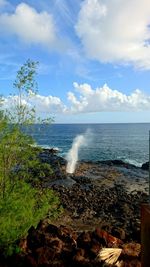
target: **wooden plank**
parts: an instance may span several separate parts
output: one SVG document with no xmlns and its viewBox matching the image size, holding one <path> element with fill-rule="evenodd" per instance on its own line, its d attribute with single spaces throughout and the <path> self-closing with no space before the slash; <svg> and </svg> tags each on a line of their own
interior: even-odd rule
<svg viewBox="0 0 150 267">
<path fill-rule="evenodd" d="M 141 256 L 142 263 L 142 267 L 150 267 L 150 204 L 142 204 L 141 209 L 141 236 L 142 254 L 142 258 Z"/>
</svg>

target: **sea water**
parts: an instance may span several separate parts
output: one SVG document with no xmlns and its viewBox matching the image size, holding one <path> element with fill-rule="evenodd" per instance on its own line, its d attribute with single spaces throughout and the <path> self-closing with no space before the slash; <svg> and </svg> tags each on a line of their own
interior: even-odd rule
<svg viewBox="0 0 150 267">
<path fill-rule="evenodd" d="M 77 135 L 83 134 L 88 131 L 90 133 L 89 137 L 89 141 L 87 146 L 83 147 L 79 150 L 79 160 L 92 161 L 96 161 L 117 159 L 122 160 L 126 162 L 131 163 L 137 166 L 141 166 L 144 162 L 148 161 L 149 145 L 149 136 L 150 124 L 146 123 L 131 123 L 129 124 L 61 124 L 39 125 L 35 125 L 31 132 L 38 145 L 47 148 L 57 148 L 59 151 L 59 155 L 65 157 L 72 145 L 73 141 Z"/>
</svg>

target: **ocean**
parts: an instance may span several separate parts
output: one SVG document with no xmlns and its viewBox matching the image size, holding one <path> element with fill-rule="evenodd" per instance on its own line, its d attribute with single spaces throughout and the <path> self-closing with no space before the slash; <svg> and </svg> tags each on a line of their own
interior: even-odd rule
<svg viewBox="0 0 150 267">
<path fill-rule="evenodd" d="M 86 140 L 85 144 L 79 148 L 78 156 L 78 160 L 95 161 L 107 160 L 118 159 L 133 164 L 137 166 L 141 166 L 144 162 L 148 161 L 149 147 L 149 137 L 150 123 L 131 123 L 129 124 L 62 124 L 40 125 L 35 125 L 32 131 L 32 135 L 36 141 L 37 145 L 41 146 L 45 148 L 56 148 L 60 151 L 57 153 L 61 156 L 65 157 L 72 146 L 74 139 L 79 135 L 83 135 Z"/>
</svg>

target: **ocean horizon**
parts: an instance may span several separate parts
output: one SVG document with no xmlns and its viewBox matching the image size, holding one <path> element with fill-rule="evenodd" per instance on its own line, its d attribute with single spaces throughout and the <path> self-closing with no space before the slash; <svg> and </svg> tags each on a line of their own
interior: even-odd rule
<svg viewBox="0 0 150 267">
<path fill-rule="evenodd" d="M 79 145 L 78 156 L 78 160 L 93 161 L 112 160 L 116 159 L 133 164 L 140 167 L 144 162 L 148 161 L 149 157 L 149 139 L 150 123 L 71 123 L 63 124 L 54 123 L 49 125 L 35 125 L 30 132 L 33 137 L 38 145 L 44 148 L 54 148 L 58 149 L 58 154 L 63 157 L 66 157 L 68 152 L 71 148 L 76 138 L 80 135 L 84 137 L 84 144 Z"/>
</svg>

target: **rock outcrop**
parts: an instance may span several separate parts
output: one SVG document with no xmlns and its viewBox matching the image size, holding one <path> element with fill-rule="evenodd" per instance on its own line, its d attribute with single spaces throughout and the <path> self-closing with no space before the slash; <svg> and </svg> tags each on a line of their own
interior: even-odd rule
<svg viewBox="0 0 150 267">
<path fill-rule="evenodd" d="M 143 166 L 141 168 L 144 170 L 149 170 L 149 162 L 147 162 L 141 165 Z"/>
<path fill-rule="evenodd" d="M 92 231 L 77 232 L 68 227 L 62 225 L 58 227 L 55 225 L 50 224 L 44 221 L 41 221 L 36 229 L 32 227 L 29 232 L 26 242 L 26 246 L 23 253 L 13 259 L 15 267 L 23 266 L 21 267 L 57 267 L 75 267 L 79 266 L 90 267 L 98 267 L 103 266 L 104 262 L 98 256 L 100 252 L 104 247 L 111 248 L 120 248 L 122 252 L 123 257 L 118 260 L 123 260 L 123 266 L 137 266 L 141 267 L 140 260 L 140 244 L 136 243 L 131 243 L 125 244 L 123 239 L 120 238 L 125 236 L 120 229 L 114 231 L 114 228 L 110 229 L 110 232 L 105 231 L 104 229 L 99 227 Z M 113 234 L 117 233 L 116 236 L 111 234 Z"/>
</svg>

